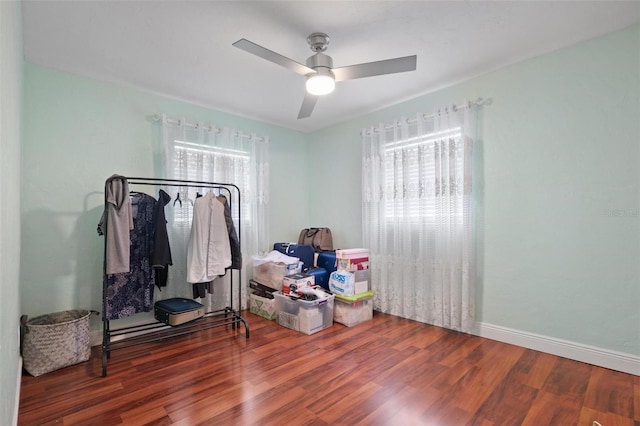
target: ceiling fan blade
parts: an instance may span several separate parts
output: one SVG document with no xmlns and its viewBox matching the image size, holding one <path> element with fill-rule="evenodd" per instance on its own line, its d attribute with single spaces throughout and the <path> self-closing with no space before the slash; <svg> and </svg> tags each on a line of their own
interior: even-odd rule
<svg viewBox="0 0 640 426">
<path fill-rule="evenodd" d="M 412 71 L 416 70 L 417 55 L 403 57 L 348 66 L 332 69 L 336 82 L 366 77 L 403 72 Z"/>
<path fill-rule="evenodd" d="M 298 115 L 297 119 L 305 118 L 309 117 L 311 114 L 319 97 L 320 96 L 313 95 L 305 92 L 305 96 Z"/>
<path fill-rule="evenodd" d="M 245 39 L 241 39 L 232 44 L 233 46 L 272 62 L 282 66 L 298 74 L 305 76 L 310 73 L 315 73 L 314 70 L 293 60 L 272 51 Z"/>
</svg>

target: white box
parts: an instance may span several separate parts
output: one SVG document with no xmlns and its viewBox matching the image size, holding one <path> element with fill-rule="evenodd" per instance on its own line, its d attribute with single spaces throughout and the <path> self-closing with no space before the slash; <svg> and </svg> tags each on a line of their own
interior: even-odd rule
<svg viewBox="0 0 640 426">
<path fill-rule="evenodd" d="M 257 295 L 254 291 L 250 295 L 250 312 L 257 315 L 270 320 L 275 320 L 276 316 L 275 302 L 275 298 L 271 299 Z"/>
<path fill-rule="evenodd" d="M 354 277 L 355 281 L 354 288 L 354 294 L 364 293 L 370 290 L 370 284 L 369 286 L 370 281 L 369 277 L 371 272 L 367 269 L 365 270 L 358 270 L 354 272 Z"/>
<path fill-rule="evenodd" d="M 293 298 L 280 292 L 274 293 L 275 299 L 275 305 L 277 313 L 276 320 L 279 325 L 310 335 L 329 327 L 333 324 L 334 306 L 335 295 L 326 294 L 322 299 L 311 301 Z"/>
<path fill-rule="evenodd" d="M 368 271 L 361 271 L 351 272 L 342 270 L 338 270 L 331 273 L 329 280 L 329 290 L 335 294 L 345 296 L 351 296 L 357 294 L 366 292 L 369 290 Z"/>
<path fill-rule="evenodd" d="M 315 286 L 315 276 L 309 274 L 303 273 L 295 273 L 297 274 L 288 275 L 283 278 L 283 282 L 281 292 L 285 294 L 291 294 L 289 293 L 297 294 L 299 289 L 306 288 L 310 288 Z"/>
</svg>

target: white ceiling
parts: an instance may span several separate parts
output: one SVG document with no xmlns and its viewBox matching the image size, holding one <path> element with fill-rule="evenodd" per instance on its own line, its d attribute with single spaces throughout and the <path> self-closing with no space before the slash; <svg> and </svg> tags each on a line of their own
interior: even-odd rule
<svg viewBox="0 0 640 426">
<path fill-rule="evenodd" d="M 287 2 L 265 1 L 44 1 L 22 0 L 25 61 L 89 77 L 127 85 L 223 111 L 306 132 L 317 130 L 470 78 L 498 68 L 631 25 L 640 21 L 640 1 L 553 1 L 293 1 Z M 311 117 L 299 120 L 297 116 L 304 94 L 305 78 L 277 65 L 233 47 L 232 42 L 245 38 L 303 64 L 312 53 L 306 41 L 308 34 L 319 31 L 327 33 L 332 39 L 326 53 L 333 58 L 335 67 L 417 54 L 417 71 L 338 82 L 335 92 L 319 100 Z"/>
</svg>

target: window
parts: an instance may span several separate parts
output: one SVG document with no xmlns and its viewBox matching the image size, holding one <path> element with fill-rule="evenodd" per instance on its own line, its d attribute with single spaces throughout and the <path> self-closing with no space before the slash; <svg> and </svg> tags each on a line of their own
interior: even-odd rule
<svg viewBox="0 0 640 426">
<path fill-rule="evenodd" d="M 238 207 L 238 192 L 232 193 L 230 203 L 232 219 L 236 220 L 240 208 L 240 223 L 235 226 L 239 230 L 243 254 L 248 259 L 253 255 L 261 252 L 270 246 L 268 221 L 269 203 L 269 136 L 259 136 L 230 128 L 221 128 L 206 123 L 191 123 L 183 119 L 174 119 L 162 114 L 162 139 L 164 151 L 163 174 L 172 179 L 223 183 L 236 185 L 240 192 L 240 206 Z M 198 192 L 209 192 L 207 188 L 185 188 L 178 188 L 182 202 L 182 208 L 174 208 L 169 210 L 173 216 L 174 235 L 179 235 L 184 241 L 188 241 L 193 211 L 193 206 Z"/>
<path fill-rule="evenodd" d="M 211 146 L 178 140 L 174 140 L 174 158 L 173 171 L 176 179 L 191 180 L 214 180 L 222 182 L 218 179 L 208 178 L 215 176 L 214 169 L 218 168 L 226 170 L 224 183 L 231 183 L 244 182 L 243 186 L 238 185 L 244 193 L 245 191 L 252 192 L 251 181 L 245 178 L 251 164 L 249 152 L 240 150 Z M 199 192 L 197 188 L 182 188 L 180 192 L 183 208 L 180 215 L 176 215 L 175 221 L 189 222 L 192 216 L 193 203 Z M 250 216 L 247 201 L 244 199 L 241 207 L 243 224 L 250 225 Z M 238 217 L 238 203 L 231 203 L 232 217 Z M 227 195 L 223 190 L 222 195 Z"/>
<path fill-rule="evenodd" d="M 362 131 L 363 246 L 369 249 L 372 266 L 371 283 L 375 290 L 374 307 L 380 311 L 444 327 L 468 332 L 473 324 L 474 298 L 474 264 L 473 213 L 471 192 L 472 172 L 472 146 L 476 133 L 475 105 L 469 103 L 461 106 L 446 107 L 435 111 L 430 115 L 418 112 L 414 119 L 400 118 L 389 124 L 382 123 Z"/>
<path fill-rule="evenodd" d="M 444 193 L 454 195 L 461 191 L 464 181 L 464 158 L 461 154 L 462 148 L 461 127 L 454 127 L 449 129 L 412 136 L 386 143 L 384 147 L 384 181 L 385 217 L 387 221 L 404 220 L 411 222 L 434 223 L 438 206 L 438 196 Z M 456 219 L 462 221 L 462 210 L 454 212 Z"/>
</svg>

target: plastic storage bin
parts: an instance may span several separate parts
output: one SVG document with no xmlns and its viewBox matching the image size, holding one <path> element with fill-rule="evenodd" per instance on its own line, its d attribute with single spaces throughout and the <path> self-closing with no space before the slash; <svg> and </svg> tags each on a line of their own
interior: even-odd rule
<svg viewBox="0 0 640 426">
<path fill-rule="evenodd" d="M 355 296 L 344 296 L 336 295 L 334 310 L 334 321 L 350 327 L 372 319 L 373 315 L 373 297 L 375 293 L 372 291 L 367 291 L 367 292 L 354 295 Z"/>
<path fill-rule="evenodd" d="M 277 262 L 254 262 L 253 273 L 253 279 L 261 284 L 278 291 L 282 290 L 282 283 L 284 276 L 285 276 L 301 272 L 303 263 L 299 262 L 288 264 Z"/>
<path fill-rule="evenodd" d="M 278 292 L 274 293 L 275 299 L 275 306 L 277 313 L 276 320 L 278 324 L 291 329 L 305 334 L 310 335 L 332 326 L 334 313 L 334 304 L 335 296 L 328 294 L 322 299 L 309 301 L 298 299 L 293 299 L 289 296 Z"/>
</svg>

